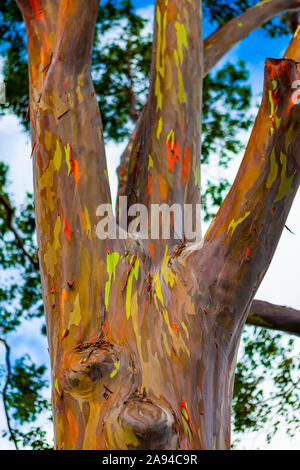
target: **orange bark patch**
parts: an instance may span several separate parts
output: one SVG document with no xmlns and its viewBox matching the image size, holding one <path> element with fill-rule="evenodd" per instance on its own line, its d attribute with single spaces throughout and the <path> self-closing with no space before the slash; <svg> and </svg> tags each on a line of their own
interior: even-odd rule
<svg viewBox="0 0 300 470">
<path fill-rule="evenodd" d="M 148 175 L 148 193 L 150 197 L 152 194 L 152 176 L 150 175 Z"/>
<path fill-rule="evenodd" d="M 168 189 L 168 185 L 165 182 L 162 176 L 160 175 L 158 175 L 160 190 L 161 198 L 162 200 L 166 200 L 167 198 Z"/>
<path fill-rule="evenodd" d="M 32 81 L 34 85 L 34 86 L 37 90 L 38 86 L 38 83 L 37 78 L 36 71 L 33 65 L 31 65 L 31 75 Z"/>
<path fill-rule="evenodd" d="M 68 239 L 70 242 L 71 240 L 71 231 L 69 223 L 67 218 L 65 215 L 64 227 L 64 231 L 65 235 Z"/>
<path fill-rule="evenodd" d="M 67 418 L 69 425 L 69 431 L 70 433 L 73 446 L 76 447 L 76 443 L 78 436 L 79 430 L 78 423 L 71 410 L 69 408 L 67 411 Z"/>
<path fill-rule="evenodd" d="M 154 246 L 149 240 L 149 243 L 148 243 L 151 259 L 153 262 L 155 250 L 154 247 Z"/>
<path fill-rule="evenodd" d="M 60 310 L 61 310 L 63 306 L 63 302 L 66 300 L 68 300 L 68 294 L 66 290 L 64 289 L 63 289 L 61 294 L 59 304 Z"/>
<path fill-rule="evenodd" d="M 64 88 L 67 90 L 69 87 L 68 83 L 69 79 L 69 77 L 66 77 L 66 78 L 63 83 Z"/>
<path fill-rule="evenodd" d="M 167 147 L 167 155 L 168 159 L 169 171 L 171 171 L 171 173 L 174 173 L 174 166 L 179 160 L 179 143 L 176 142 L 174 131 L 172 130 L 167 137 L 166 143 Z"/>
<path fill-rule="evenodd" d="M 74 175 L 76 187 L 77 187 L 80 179 L 80 175 L 79 170 L 78 160 L 74 160 L 76 161 L 71 162 L 71 165 L 72 171 Z"/>
<path fill-rule="evenodd" d="M 44 40 L 47 54 L 49 54 L 50 50 L 50 48 L 48 38 L 45 32 L 43 32 Z"/>
<path fill-rule="evenodd" d="M 29 0 L 30 5 L 34 12 L 36 18 L 42 20 L 44 24 L 45 22 L 43 16 L 44 11 L 38 0 Z"/>
<path fill-rule="evenodd" d="M 42 65 L 44 66 L 45 62 L 45 54 L 43 48 L 40 48 L 40 56 Z"/>
<path fill-rule="evenodd" d="M 187 182 L 190 171 L 190 147 L 187 146 L 185 152 L 182 163 L 182 178 L 184 183 L 186 183 Z"/>
<path fill-rule="evenodd" d="M 36 142 L 33 143 L 35 144 L 33 144 L 31 153 L 30 158 L 32 158 L 36 145 Z"/>
</svg>

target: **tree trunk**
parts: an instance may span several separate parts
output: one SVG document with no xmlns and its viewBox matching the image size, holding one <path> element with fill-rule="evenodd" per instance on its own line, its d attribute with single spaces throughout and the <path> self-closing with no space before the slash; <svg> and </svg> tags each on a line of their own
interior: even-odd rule
<svg viewBox="0 0 300 470">
<path fill-rule="evenodd" d="M 300 77 L 296 64 L 290 60 L 267 60 L 263 102 L 242 165 L 232 189 L 204 240 L 196 246 L 189 246 L 175 234 L 172 240 L 113 239 L 102 241 L 96 237 L 97 207 L 110 199 L 100 116 L 90 74 L 92 42 L 99 0 L 29 0 L 17 0 L 26 22 L 28 41 L 36 220 L 52 374 L 55 445 L 57 449 L 229 449 L 231 404 L 235 366 L 240 337 L 252 299 L 271 260 L 299 183 L 299 106 L 293 106 L 291 83 Z M 138 132 L 139 142 L 134 139 L 127 180 L 129 203 L 195 204 L 200 199 L 201 107 L 201 81 L 203 70 L 200 0 L 157 0 L 150 92 Z"/>
</svg>

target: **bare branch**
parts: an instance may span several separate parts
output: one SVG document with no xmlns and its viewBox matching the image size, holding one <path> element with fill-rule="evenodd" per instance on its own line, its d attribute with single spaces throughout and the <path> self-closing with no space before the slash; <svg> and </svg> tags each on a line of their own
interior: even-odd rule
<svg viewBox="0 0 300 470">
<path fill-rule="evenodd" d="M 14 210 L 11 206 L 9 202 L 4 196 L 0 194 L 0 204 L 2 204 L 6 211 L 7 215 L 6 223 L 9 230 L 14 234 L 16 243 L 17 246 L 32 264 L 35 268 L 38 268 L 38 263 L 27 251 L 24 246 L 24 242 L 21 237 L 18 233 L 13 224 L 12 219 L 13 221 Z"/>
<path fill-rule="evenodd" d="M 300 62 L 300 23 L 299 23 L 296 29 L 292 39 L 290 42 L 288 47 L 284 55 L 285 58 L 291 59 L 297 62 Z"/>
<path fill-rule="evenodd" d="M 207 38 L 204 42 L 204 76 L 208 74 L 209 72 L 230 49 L 253 31 L 257 29 L 281 12 L 300 8 L 300 0 L 274 0 L 272 1 L 262 1 L 222 26 Z"/>
<path fill-rule="evenodd" d="M 300 311 L 289 307 L 276 305 L 265 301 L 258 300 L 254 300 L 251 305 L 247 320 L 247 324 L 261 327 L 269 329 L 273 329 L 299 336 L 300 336 Z"/>
<path fill-rule="evenodd" d="M 4 409 L 7 423 L 7 426 L 11 439 L 14 443 L 16 450 L 18 450 L 18 444 L 13 430 L 11 424 L 8 410 L 7 395 L 7 389 L 9 385 L 11 376 L 10 352 L 10 348 L 7 342 L 2 338 L 0 338 L 0 342 L 4 345 L 6 352 L 6 366 L 7 374 L 5 384 L 2 393 Z"/>
</svg>

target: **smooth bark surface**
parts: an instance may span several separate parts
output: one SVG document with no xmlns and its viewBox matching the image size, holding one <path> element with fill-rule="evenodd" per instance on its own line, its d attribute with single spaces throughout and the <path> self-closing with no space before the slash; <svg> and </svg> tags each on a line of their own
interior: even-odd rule
<svg viewBox="0 0 300 470">
<path fill-rule="evenodd" d="M 300 311 L 289 307 L 276 305 L 265 301 L 255 300 L 252 303 L 247 319 L 247 324 L 262 327 L 269 329 L 273 329 L 289 333 L 295 335 L 300 336 Z"/>
</svg>

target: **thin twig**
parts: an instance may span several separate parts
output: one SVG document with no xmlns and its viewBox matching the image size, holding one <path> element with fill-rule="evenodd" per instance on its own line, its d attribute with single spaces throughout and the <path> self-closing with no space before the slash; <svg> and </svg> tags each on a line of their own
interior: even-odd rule
<svg viewBox="0 0 300 470">
<path fill-rule="evenodd" d="M 14 234 L 17 246 L 20 248 L 23 253 L 36 268 L 38 267 L 38 263 L 37 262 L 25 249 L 23 240 L 21 238 L 12 223 L 12 219 L 14 214 L 14 210 L 11 206 L 9 202 L 4 196 L 0 194 L 0 203 L 5 209 L 7 213 L 7 226 L 12 233 Z"/>
<path fill-rule="evenodd" d="M 7 425 L 11 439 L 14 443 L 16 450 L 20 450 L 18 448 L 18 444 L 13 430 L 10 421 L 9 412 L 8 414 L 7 393 L 7 389 L 10 382 L 11 375 L 10 354 L 10 348 L 6 341 L 2 338 L 0 338 L 0 344 L 1 342 L 4 346 L 6 350 L 6 363 L 7 375 L 5 384 L 2 393 L 4 409 L 6 417 Z"/>
<path fill-rule="evenodd" d="M 133 88 L 134 82 L 134 78 L 133 80 L 131 65 L 130 60 L 128 60 L 127 63 L 127 71 L 130 84 L 128 88 L 128 92 L 130 100 L 130 108 L 129 112 L 131 119 L 135 122 L 137 121 L 139 117 L 139 113 L 137 111 L 137 98 Z"/>
</svg>

